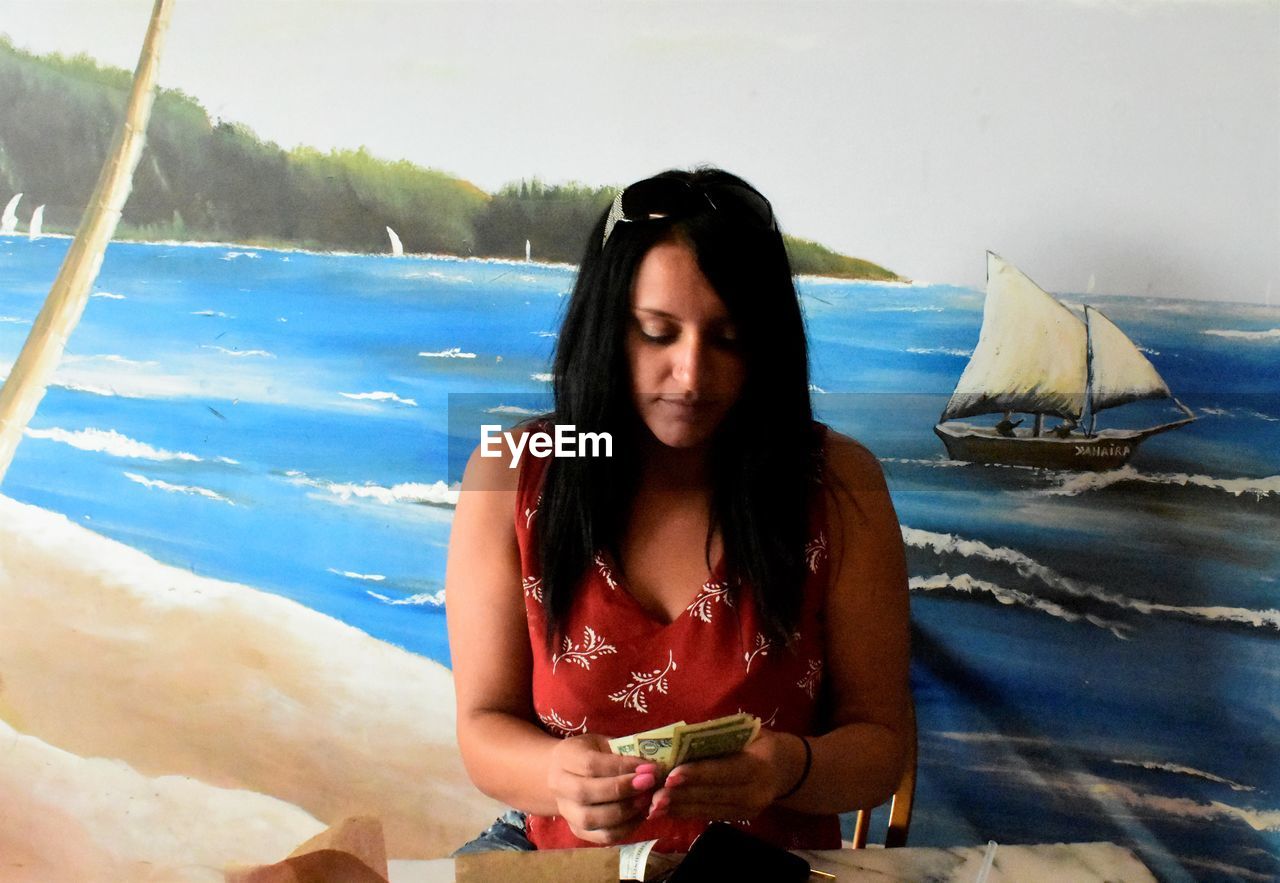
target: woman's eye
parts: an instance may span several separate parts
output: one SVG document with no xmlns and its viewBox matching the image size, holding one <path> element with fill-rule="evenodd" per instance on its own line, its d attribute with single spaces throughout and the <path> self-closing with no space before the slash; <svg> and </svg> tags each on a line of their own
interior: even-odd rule
<svg viewBox="0 0 1280 883">
<path fill-rule="evenodd" d="M 641 335 L 645 340 L 658 343 L 664 343 L 672 341 L 676 335 L 665 329 L 648 327 L 641 326 L 639 330 Z"/>
</svg>

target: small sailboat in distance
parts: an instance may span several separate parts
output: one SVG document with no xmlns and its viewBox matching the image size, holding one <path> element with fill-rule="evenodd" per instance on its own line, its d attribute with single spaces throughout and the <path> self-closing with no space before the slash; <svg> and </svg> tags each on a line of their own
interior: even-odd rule
<svg viewBox="0 0 1280 883">
<path fill-rule="evenodd" d="M 8 235 L 16 232 L 18 222 L 18 218 L 16 212 L 17 206 L 24 193 L 18 193 L 10 199 L 5 208 L 3 214 L 0 214 L 0 235 Z"/>
<path fill-rule="evenodd" d="M 40 204 L 33 212 L 28 232 L 28 237 L 30 241 L 38 240 L 42 235 L 42 227 L 45 204 Z"/>
<path fill-rule="evenodd" d="M 1098 471 L 1122 466 L 1146 438 L 1193 422 L 1195 414 L 1175 398 L 1151 362 L 1121 330 L 1097 309 L 1086 305 L 1084 321 L 998 255 L 988 252 L 987 292 L 978 344 L 935 428 L 952 459 L 973 462 Z M 1145 399 L 1169 398 L 1187 417 L 1144 429 L 1105 429 L 1095 433 L 1097 412 Z M 970 415 L 1005 413 L 1005 418 L 994 427 L 951 422 Z M 1019 429 L 1009 416 L 1016 411 L 1034 415 L 1033 427 Z M 1047 413 L 1062 418 L 1062 424 L 1045 434 L 1042 420 Z"/>
<path fill-rule="evenodd" d="M 404 255 L 404 251 L 402 243 L 399 236 L 390 226 L 386 226 L 386 231 L 388 235 L 391 247 L 391 253 L 393 257 L 399 257 Z"/>
</svg>

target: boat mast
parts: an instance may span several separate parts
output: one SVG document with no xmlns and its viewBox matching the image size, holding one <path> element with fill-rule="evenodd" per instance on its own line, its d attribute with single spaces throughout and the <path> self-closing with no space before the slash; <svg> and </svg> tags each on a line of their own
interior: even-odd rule
<svg viewBox="0 0 1280 883">
<path fill-rule="evenodd" d="M 1083 413 L 1088 414 L 1088 424 L 1085 437 L 1093 438 L 1095 434 L 1097 410 L 1093 407 L 1094 359 L 1093 334 L 1092 325 L 1088 316 L 1089 307 L 1085 307 L 1086 318 L 1085 324 L 1086 334 L 1086 382 L 1083 406 Z"/>
<path fill-rule="evenodd" d="M 108 244 L 113 235 L 132 186 L 134 172 L 144 145 L 146 128 L 152 106 L 161 44 L 174 0 L 156 0 L 134 77 L 125 115 L 79 227 L 43 307 L 33 323 L 32 329 L 0 392 L 0 478 L 2 482 L 27 425 L 41 401 L 69 337 L 81 317 Z"/>
</svg>

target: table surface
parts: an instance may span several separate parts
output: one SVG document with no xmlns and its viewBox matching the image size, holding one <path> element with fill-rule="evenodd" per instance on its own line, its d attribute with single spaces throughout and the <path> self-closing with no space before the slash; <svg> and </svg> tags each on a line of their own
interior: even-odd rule
<svg viewBox="0 0 1280 883">
<path fill-rule="evenodd" d="M 1036 880 L 1070 881 L 1077 883 L 1112 881 L 1116 883 L 1155 883 L 1155 877 L 1130 850 L 1112 843 L 1083 843 L 1075 844 L 1002 845 L 996 848 L 987 881 L 991 883 Z M 984 863 L 986 846 L 971 847 L 798 851 L 813 867 L 835 875 L 838 881 L 876 881 L 880 883 L 923 881 L 942 883 L 974 883 Z M 390 861 L 390 883 L 454 883 L 453 861 L 448 858 L 428 861 Z"/>
</svg>

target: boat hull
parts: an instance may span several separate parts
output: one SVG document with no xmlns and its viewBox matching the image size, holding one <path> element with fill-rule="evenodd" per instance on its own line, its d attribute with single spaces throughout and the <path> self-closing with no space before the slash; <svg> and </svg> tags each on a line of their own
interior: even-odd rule
<svg viewBox="0 0 1280 883">
<path fill-rule="evenodd" d="M 1066 438 L 1020 434 L 1010 437 L 1000 436 L 994 429 L 963 424 L 938 424 L 934 430 L 943 442 L 951 459 L 969 462 L 1024 466 L 1062 470 L 1103 471 L 1120 467 L 1128 461 L 1140 443 L 1152 434 L 1149 430 L 1141 431 L 1111 430 L 1095 436 L 1073 435 Z"/>
</svg>

